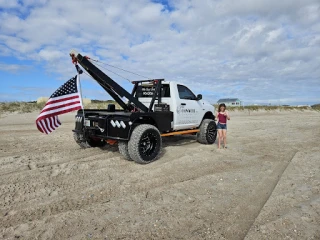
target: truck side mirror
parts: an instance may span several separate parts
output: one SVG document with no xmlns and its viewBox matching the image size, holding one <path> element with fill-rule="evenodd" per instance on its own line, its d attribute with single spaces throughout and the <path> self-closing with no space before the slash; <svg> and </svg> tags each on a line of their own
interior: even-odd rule
<svg viewBox="0 0 320 240">
<path fill-rule="evenodd" d="M 198 94 L 197 96 L 197 100 L 201 100 L 202 98 L 202 94 Z"/>
</svg>

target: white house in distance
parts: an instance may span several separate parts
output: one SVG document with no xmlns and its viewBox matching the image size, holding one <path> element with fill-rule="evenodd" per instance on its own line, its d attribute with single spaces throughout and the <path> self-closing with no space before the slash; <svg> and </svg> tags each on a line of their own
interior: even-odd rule
<svg viewBox="0 0 320 240">
<path fill-rule="evenodd" d="M 226 99 L 222 99 L 218 100 L 217 104 L 219 104 L 223 103 L 227 106 L 239 107 L 242 106 L 242 102 L 237 98 L 224 98 Z"/>
</svg>

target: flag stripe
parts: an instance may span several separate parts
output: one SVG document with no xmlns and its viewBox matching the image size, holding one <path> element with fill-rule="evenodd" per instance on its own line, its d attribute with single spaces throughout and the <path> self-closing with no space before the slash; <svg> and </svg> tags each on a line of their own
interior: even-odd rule
<svg viewBox="0 0 320 240">
<path fill-rule="evenodd" d="M 52 131 L 56 129 L 52 126 L 52 122 L 51 121 L 52 117 L 50 118 L 48 118 L 46 119 L 48 123 L 49 129 Z"/>
<path fill-rule="evenodd" d="M 55 125 L 55 117 L 51 117 L 53 118 L 50 118 L 52 127 L 55 129 L 58 127 L 56 126 Z"/>
<path fill-rule="evenodd" d="M 40 123 L 42 127 L 43 127 L 46 134 L 48 134 L 48 130 L 44 122 L 44 120 L 41 120 Z"/>
<path fill-rule="evenodd" d="M 55 131 L 56 127 L 54 124 L 54 118 L 56 117 L 51 117 L 50 120 L 51 126 Z"/>
<path fill-rule="evenodd" d="M 61 108 L 48 111 L 41 113 L 38 117 L 38 119 L 42 119 L 44 116 L 59 115 L 65 113 L 67 113 L 69 109 L 69 111 L 71 111 L 80 109 L 83 107 L 79 104 L 81 103 L 77 103 L 77 104 L 65 107 L 61 107 Z"/>
<path fill-rule="evenodd" d="M 53 107 L 57 107 L 62 106 L 69 103 L 80 102 L 80 99 L 78 98 L 74 98 L 76 99 L 67 100 L 63 102 L 60 102 L 47 105 L 43 108 L 41 112 L 43 112 L 49 108 Z"/>
<path fill-rule="evenodd" d="M 56 128 L 60 127 L 59 126 L 59 124 L 57 122 L 57 116 L 55 116 L 53 120 L 53 123 Z"/>
<path fill-rule="evenodd" d="M 58 109 L 62 108 L 60 107 L 63 106 L 61 107 L 66 107 L 68 106 L 80 104 L 80 102 L 77 98 L 77 101 L 67 102 L 66 104 L 62 104 L 58 106 L 52 106 L 47 108 L 42 110 L 41 113 L 42 113 L 53 110 Z"/>
<path fill-rule="evenodd" d="M 44 128 L 41 123 L 41 121 L 38 122 L 40 128 L 41 128 L 43 133 L 47 133 L 46 132 Z"/>
<path fill-rule="evenodd" d="M 45 106 L 52 104 L 63 102 L 65 101 L 79 98 L 79 95 L 77 94 L 72 94 L 72 96 L 68 95 L 69 96 L 63 96 L 58 98 L 60 99 L 49 99 Z"/>
<path fill-rule="evenodd" d="M 48 134 L 48 130 L 43 120 L 40 122 L 42 126 L 43 127 L 46 134 Z"/>
<path fill-rule="evenodd" d="M 46 118 L 45 120 L 44 118 L 46 125 L 46 126 L 50 133 L 51 132 L 55 129 L 53 129 L 51 128 L 49 119 L 51 118 Z"/>
<path fill-rule="evenodd" d="M 37 122 L 37 127 L 40 132 L 44 133 L 44 129 L 43 131 L 41 124 L 40 126 L 40 122 Z"/>
<path fill-rule="evenodd" d="M 57 115 L 59 115 L 73 111 L 78 110 L 82 108 L 81 106 L 75 106 L 77 107 L 69 108 L 68 108 L 64 110 L 58 112 L 54 112 L 40 117 L 36 120 L 41 120 L 47 118 L 47 117 L 51 117 Z"/>
<path fill-rule="evenodd" d="M 47 119 L 45 119 L 42 121 L 48 135 L 50 132 L 51 132 L 49 126 L 47 124 Z"/>
</svg>

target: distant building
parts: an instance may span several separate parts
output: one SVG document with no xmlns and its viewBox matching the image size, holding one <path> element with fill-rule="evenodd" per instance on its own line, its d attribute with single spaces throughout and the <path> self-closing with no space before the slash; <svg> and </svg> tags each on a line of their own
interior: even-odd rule
<svg viewBox="0 0 320 240">
<path fill-rule="evenodd" d="M 219 104 L 223 103 L 227 106 L 231 106 L 238 107 L 242 106 L 242 102 L 237 98 L 225 98 L 227 99 L 222 99 L 218 100 L 217 104 Z"/>
<path fill-rule="evenodd" d="M 308 105 L 297 105 L 297 107 L 306 107 L 310 108 L 312 106 Z"/>
</svg>

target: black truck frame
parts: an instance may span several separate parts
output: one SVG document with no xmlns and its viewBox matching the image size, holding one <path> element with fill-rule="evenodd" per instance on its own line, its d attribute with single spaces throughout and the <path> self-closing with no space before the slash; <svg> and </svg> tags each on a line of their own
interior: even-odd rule
<svg viewBox="0 0 320 240">
<path fill-rule="evenodd" d="M 75 141 L 83 148 L 92 147 L 107 147 L 111 144 L 118 143 L 119 150 L 125 159 L 129 160 L 133 160 L 139 163 L 148 163 L 153 161 L 158 157 L 162 147 L 162 141 L 161 136 L 167 135 L 172 132 L 173 114 L 168 105 L 162 103 L 161 99 L 162 83 L 165 79 L 141 80 L 132 82 L 134 86 L 131 94 L 93 64 L 88 57 L 75 53 L 71 52 L 72 62 L 76 64 L 80 64 L 117 103 L 121 106 L 122 110 L 116 109 L 115 104 L 109 104 L 106 110 L 94 109 L 79 110 L 77 113 L 74 134 Z M 203 134 L 201 132 L 201 126 L 199 130 L 191 130 L 192 135 L 198 133 L 198 141 L 208 144 L 212 144 L 215 140 L 216 136 L 216 126 L 214 120 L 205 122 Z M 139 101 L 136 93 L 138 88 L 143 84 L 151 84 L 154 88 L 154 92 L 149 106 L 148 107 Z M 122 99 L 124 98 L 128 99 L 126 104 Z M 76 65 L 78 72 L 79 67 Z"/>
</svg>

